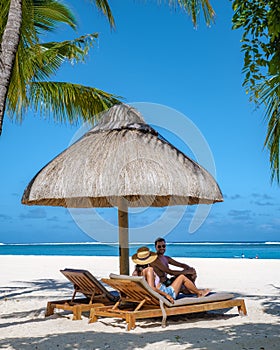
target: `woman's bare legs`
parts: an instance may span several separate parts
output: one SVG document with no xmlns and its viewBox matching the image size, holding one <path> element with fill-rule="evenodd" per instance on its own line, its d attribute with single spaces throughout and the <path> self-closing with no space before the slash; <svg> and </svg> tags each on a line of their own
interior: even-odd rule
<svg viewBox="0 0 280 350">
<path fill-rule="evenodd" d="M 210 293 L 210 289 L 199 289 L 195 286 L 193 282 L 184 275 L 179 275 L 173 282 L 171 285 L 173 287 L 176 294 L 177 295 L 178 295 L 180 291 L 182 286 L 183 286 L 187 289 L 192 293 L 198 295 L 196 296 L 201 297 L 205 296 Z"/>
</svg>

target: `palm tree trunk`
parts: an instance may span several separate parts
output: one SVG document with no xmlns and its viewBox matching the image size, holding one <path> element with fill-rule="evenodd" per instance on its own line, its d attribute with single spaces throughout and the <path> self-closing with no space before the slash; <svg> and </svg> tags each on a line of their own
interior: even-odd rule
<svg viewBox="0 0 280 350">
<path fill-rule="evenodd" d="M 7 21 L 5 29 L 3 34 L 2 39 L 0 50 L 0 135 L 1 135 L 6 102 L 7 95 L 13 67 L 20 38 L 20 30 L 22 19 L 22 0 L 10 0 L 10 7 Z"/>
</svg>

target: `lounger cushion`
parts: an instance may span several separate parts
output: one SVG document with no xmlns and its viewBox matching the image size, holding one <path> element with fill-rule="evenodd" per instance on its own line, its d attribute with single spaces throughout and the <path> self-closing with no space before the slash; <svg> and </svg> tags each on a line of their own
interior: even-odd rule
<svg viewBox="0 0 280 350">
<path fill-rule="evenodd" d="M 151 294 L 163 302 L 166 306 L 171 307 L 183 305 L 193 304 L 197 304 L 211 302 L 222 301 L 232 299 L 235 297 L 232 293 L 218 292 L 220 293 L 211 293 L 204 297 L 199 297 L 199 298 L 194 295 L 189 295 L 181 298 L 181 293 L 179 298 L 175 300 L 174 304 L 171 303 L 165 298 L 151 288 L 143 276 L 132 276 L 122 275 L 110 274 L 110 279 L 128 280 L 133 281 L 140 284 Z"/>
</svg>

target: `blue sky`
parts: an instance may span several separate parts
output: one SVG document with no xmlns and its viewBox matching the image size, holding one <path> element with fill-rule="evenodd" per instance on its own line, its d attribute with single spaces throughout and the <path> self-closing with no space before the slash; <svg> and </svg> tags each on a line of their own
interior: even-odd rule
<svg viewBox="0 0 280 350">
<path fill-rule="evenodd" d="M 191 234 L 189 227 L 197 208 L 148 209 L 130 212 L 130 224 L 135 230 L 130 240 L 137 241 L 148 226 L 152 232 L 145 235 L 145 240 L 153 241 L 155 236 L 164 234 L 169 241 L 279 241 L 280 223 L 279 187 L 270 184 L 269 157 L 263 146 L 266 128 L 261 111 L 256 111 L 242 88 L 242 72 L 243 59 L 240 50 L 241 31 L 231 31 L 231 2 L 212 1 L 216 14 L 215 25 L 208 29 L 201 20 L 198 29 L 193 29 L 190 19 L 180 11 L 174 12 L 167 6 L 158 6 L 156 1 L 152 2 L 125 0 L 110 0 L 117 25 L 116 31 L 111 31 L 106 21 L 87 1 L 64 1 L 70 4 L 79 21 L 78 35 L 99 31 L 99 38 L 85 63 L 74 66 L 66 63 L 55 79 L 93 86 L 124 97 L 126 103 L 137 103 L 154 104 L 178 111 L 191 120 L 206 140 L 213 155 L 217 179 L 224 196 L 224 202 L 212 206 L 209 215 L 199 229 Z M 98 239 L 117 240 L 117 214 L 115 209 L 105 209 L 71 213 L 66 208 L 32 207 L 21 205 L 21 197 L 27 184 L 42 167 L 68 146 L 80 126 L 59 125 L 44 119 L 30 111 L 24 122 L 20 125 L 5 118 L 3 132 L 0 138 L 1 161 L 0 241 L 5 243 L 40 242 L 78 242 Z M 173 133 L 164 136 L 188 154 L 187 130 L 183 141 Z M 73 38 L 76 34 L 62 26 L 54 37 L 62 40 Z M 169 222 L 171 229 L 164 233 L 161 228 Z M 161 116 L 157 115 L 156 125 L 161 126 Z M 83 216 L 91 220 L 81 223 Z M 170 125 L 177 120 L 171 116 Z"/>
</svg>

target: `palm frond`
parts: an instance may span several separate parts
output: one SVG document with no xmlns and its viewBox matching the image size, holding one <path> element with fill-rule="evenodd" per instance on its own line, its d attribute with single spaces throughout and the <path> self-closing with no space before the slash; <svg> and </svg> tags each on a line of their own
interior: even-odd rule
<svg viewBox="0 0 280 350">
<path fill-rule="evenodd" d="M 23 106 L 28 105 L 27 88 L 28 84 L 33 73 L 33 65 L 27 50 L 26 50 L 22 41 L 20 41 L 14 64 L 7 97 L 7 113 L 9 117 L 16 111 L 21 115 Z"/>
<path fill-rule="evenodd" d="M 66 59 L 77 62 L 83 61 L 89 50 L 93 45 L 94 41 L 98 38 L 98 33 L 91 33 L 93 34 L 88 34 L 74 39 L 60 42 L 55 42 L 41 43 L 40 45 L 42 48 L 44 53 L 47 53 L 52 55 L 55 54 Z"/>
<path fill-rule="evenodd" d="M 196 28 L 198 24 L 198 20 L 201 12 L 202 10 L 203 14 L 207 26 L 210 26 L 212 22 L 214 22 L 215 13 L 214 10 L 211 5 L 209 0 L 168 0 L 169 5 L 175 8 L 180 8 L 186 12 L 187 12 L 189 16 L 191 16 L 194 25 Z M 159 0 L 160 3 L 161 0 Z"/>
<path fill-rule="evenodd" d="M 38 33 L 36 29 L 34 18 L 34 7 L 33 0 L 22 0 L 22 15 L 21 36 L 21 42 L 26 46 L 32 45 L 39 42 L 39 38 Z"/>
<path fill-rule="evenodd" d="M 69 25 L 71 28 L 76 29 L 77 25 L 76 19 L 70 9 L 61 2 L 56 0 L 33 0 L 34 16 L 34 20 L 36 28 L 41 32 L 44 31 L 53 31 L 62 23 Z"/>
<path fill-rule="evenodd" d="M 95 88 L 83 86 L 78 84 L 74 84 L 63 82 L 35 82 L 30 84 L 29 98 L 31 103 L 36 111 L 40 112 L 40 114 L 48 117 L 52 116 L 55 121 L 66 123 L 68 120 L 71 124 L 76 123 L 80 120 L 94 122 L 95 115 L 111 107 L 116 104 L 120 103 L 120 97 Z"/>
<path fill-rule="evenodd" d="M 1 0 L 0 3 L 0 14 L 1 12 L 0 21 L 0 39 L 2 39 L 2 37 L 6 24 L 7 21 L 10 4 L 10 2 L 9 0 L 5 1 Z"/>
<path fill-rule="evenodd" d="M 58 70 L 64 62 L 69 61 L 72 63 L 84 62 L 85 58 L 88 53 L 89 49 L 93 44 L 98 35 L 97 33 L 92 33 L 72 40 L 60 42 L 53 42 L 45 43 L 38 45 L 32 47 L 27 50 L 28 52 L 29 60 L 33 61 L 32 65 L 33 67 L 32 71 L 33 73 L 32 80 L 46 80 Z M 38 51 L 42 52 L 39 57 Z"/>
<path fill-rule="evenodd" d="M 280 82 L 278 76 L 274 76 L 268 80 L 264 83 L 260 85 L 259 90 L 259 98 L 261 103 L 265 105 L 265 117 L 267 121 L 267 133 L 264 145 L 269 151 L 270 156 L 271 178 L 271 182 L 276 178 L 277 182 L 280 183 L 280 169 L 279 165 L 280 151 L 280 90 Z"/>
<path fill-rule="evenodd" d="M 58 42 L 53 42 L 41 44 L 37 44 L 30 47 L 24 47 L 23 42 L 20 43 L 17 54 L 9 87 L 8 98 L 8 106 L 13 112 L 17 111 L 20 115 L 19 119 L 22 118 L 21 113 L 22 109 L 26 109 L 28 104 L 27 90 L 31 81 L 36 81 L 49 80 L 52 75 L 54 75 L 64 62 L 68 60 L 72 62 L 79 62 L 84 61 L 90 47 L 97 36 L 96 33 L 83 36 L 70 41 Z"/>
<path fill-rule="evenodd" d="M 90 0 L 90 2 L 95 3 L 95 5 L 100 12 L 102 12 L 108 20 L 111 27 L 111 28 L 115 28 L 115 23 L 113 15 L 108 1 L 106 0 Z"/>
<path fill-rule="evenodd" d="M 30 46 L 34 44 L 39 42 L 39 37 L 42 33 L 54 31 L 59 25 L 64 24 L 69 25 L 71 28 L 76 29 L 77 25 L 75 18 L 72 12 L 63 3 L 56 0 L 22 0 L 23 11 L 22 12 L 21 41 L 22 40 L 26 46 Z"/>
</svg>

